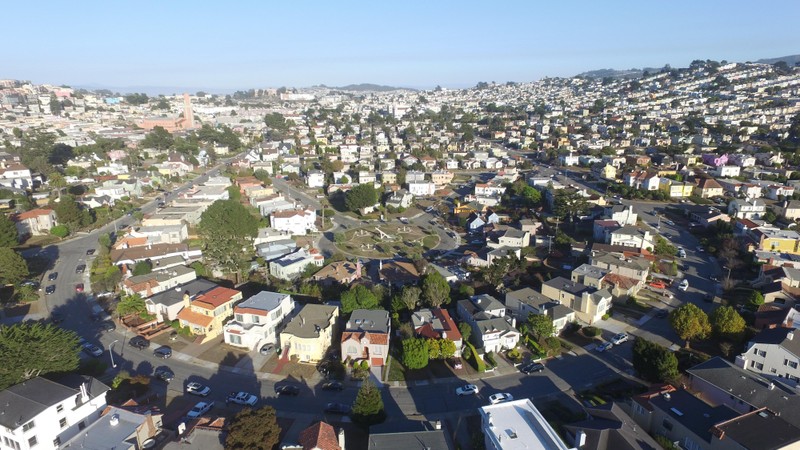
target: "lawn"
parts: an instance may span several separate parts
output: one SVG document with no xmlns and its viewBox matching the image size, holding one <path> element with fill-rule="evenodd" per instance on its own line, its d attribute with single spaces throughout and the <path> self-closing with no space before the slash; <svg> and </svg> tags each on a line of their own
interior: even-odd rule
<svg viewBox="0 0 800 450">
<path fill-rule="evenodd" d="M 438 235 L 428 235 L 423 228 L 413 225 L 378 223 L 344 232 L 344 238 L 336 244 L 337 248 L 345 252 L 371 258 L 387 258 L 397 255 L 408 255 L 416 251 L 418 252 L 429 245 L 436 246 L 439 240 Z"/>
</svg>

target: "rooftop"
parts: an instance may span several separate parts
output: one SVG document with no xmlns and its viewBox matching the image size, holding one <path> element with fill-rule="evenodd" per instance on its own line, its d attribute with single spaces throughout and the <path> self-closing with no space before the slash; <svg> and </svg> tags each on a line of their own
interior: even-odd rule
<svg viewBox="0 0 800 450">
<path fill-rule="evenodd" d="M 331 316 L 337 313 L 338 307 L 325 305 L 313 304 L 305 304 L 295 317 L 287 324 L 282 333 L 284 333 L 302 338 L 311 338 L 318 337 L 321 330 L 328 328 L 331 321 Z"/>
<path fill-rule="evenodd" d="M 496 447 L 506 450 L 524 449 L 529 450 L 569 450 L 566 445 L 529 399 L 525 399 L 485 406 L 479 409 L 483 422 L 486 426 L 483 431 L 494 443 Z"/>
<path fill-rule="evenodd" d="M 385 333 L 389 333 L 390 325 L 389 313 L 384 310 L 375 310 L 357 309 L 352 312 L 351 316 L 346 325 L 346 331 L 363 331 Z"/>
<path fill-rule="evenodd" d="M 236 309 L 245 308 L 267 312 L 274 310 L 279 307 L 284 300 L 291 295 L 267 291 L 262 291 L 257 294 L 240 303 L 236 307 Z"/>
</svg>

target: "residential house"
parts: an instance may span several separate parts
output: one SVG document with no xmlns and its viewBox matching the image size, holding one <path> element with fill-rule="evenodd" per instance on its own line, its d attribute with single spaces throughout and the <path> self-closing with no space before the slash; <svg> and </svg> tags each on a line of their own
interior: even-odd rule
<svg viewBox="0 0 800 450">
<path fill-rule="evenodd" d="M 159 173 L 170 177 L 177 176 L 181 177 L 185 176 L 194 169 L 194 165 L 189 160 L 187 156 L 181 153 L 174 152 L 169 154 L 167 160 L 160 164 L 155 165 L 158 169 Z"/>
<path fill-rule="evenodd" d="M 730 222 L 730 216 L 724 213 L 717 208 L 712 206 L 702 205 L 682 205 L 685 212 L 689 217 L 691 221 L 696 223 L 706 228 L 714 224 L 718 221 Z"/>
<path fill-rule="evenodd" d="M 679 182 L 666 178 L 662 178 L 659 183 L 659 189 L 665 191 L 668 196 L 672 198 L 684 198 L 689 197 L 694 194 L 695 185 L 687 182 Z"/>
<path fill-rule="evenodd" d="M 490 233 L 486 243 L 489 248 L 500 248 L 504 247 L 515 248 L 520 248 L 530 246 L 530 233 L 509 227 L 505 229 Z"/>
<path fill-rule="evenodd" d="M 463 344 L 462 340 L 462 336 L 458 328 L 446 309 L 438 308 L 424 308 L 412 313 L 412 324 L 415 334 L 419 337 L 434 339 L 449 339 L 454 343 L 457 350 L 457 354 L 460 354 L 460 350 Z"/>
<path fill-rule="evenodd" d="M 255 350 L 261 345 L 268 343 L 277 344 L 280 334 L 280 329 L 284 321 L 293 311 L 295 307 L 295 303 L 291 295 L 266 291 L 262 291 L 235 306 L 233 312 L 233 319 L 224 326 L 224 342 L 234 346 Z"/>
<path fill-rule="evenodd" d="M 781 205 L 780 210 L 780 214 L 787 219 L 792 220 L 797 220 L 800 216 L 800 201 L 796 200 L 785 200 Z"/>
<path fill-rule="evenodd" d="M 314 232 L 317 230 L 316 223 L 316 211 L 311 209 L 297 210 L 275 211 L 270 214 L 270 226 L 279 231 L 286 232 L 292 235 L 304 235 L 309 231 Z"/>
<path fill-rule="evenodd" d="M 575 312 L 568 307 L 545 296 L 531 288 L 524 288 L 514 291 L 510 291 L 506 293 L 505 302 L 505 306 L 518 321 L 522 322 L 526 321 L 531 314 L 542 314 L 547 315 L 552 319 L 556 334 L 559 334 L 565 328 L 568 323 L 575 321 Z"/>
<path fill-rule="evenodd" d="M 311 265 L 321 267 L 324 263 L 324 258 L 317 249 L 313 248 L 309 250 L 305 248 L 300 248 L 289 254 L 287 254 L 269 262 L 269 269 L 270 275 L 283 280 L 291 280 L 301 275 L 307 267 Z"/>
<path fill-rule="evenodd" d="M 343 429 L 337 433 L 334 427 L 323 421 L 318 421 L 300 432 L 298 439 L 299 447 L 295 448 L 284 445 L 281 450 L 345 450 L 345 434 Z"/>
<path fill-rule="evenodd" d="M 523 448 L 529 448 L 545 450 L 576 450 L 580 445 L 573 447 L 566 445 L 559 435 L 545 418 L 529 399 L 521 399 L 481 407 L 478 409 L 481 419 L 481 430 L 484 436 L 484 447 L 488 450 L 511 450 Z"/>
<path fill-rule="evenodd" d="M 602 405 L 583 408 L 588 415 L 586 419 L 576 422 L 563 425 L 567 441 L 577 446 L 581 442 L 580 450 L 652 450 L 659 449 L 660 445 L 644 430 L 634 422 L 632 418 L 615 402 L 609 402 Z"/>
<path fill-rule="evenodd" d="M 196 279 L 188 283 L 168 290 L 163 291 L 145 299 L 145 305 L 149 314 L 155 315 L 158 322 L 172 321 L 177 319 L 178 313 L 184 308 L 189 306 L 192 298 L 217 287 L 218 285 L 212 282 L 202 279 Z"/>
<path fill-rule="evenodd" d="M 380 282 L 390 285 L 396 288 L 401 288 L 406 285 L 411 284 L 417 284 L 422 276 L 412 261 L 408 261 L 396 260 L 384 262 L 382 260 L 378 262 L 379 266 L 378 273 Z"/>
<path fill-rule="evenodd" d="M 696 180 L 695 194 L 703 198 L 707 198 L 719 196 L 723 196 L 723 188 L 715 179 L 707 177 L 701 177 Z"/>
<path fill-rule="evenodd" d="M 400 189 L 392 193 L 386 198 L 385 204 L 387 207 L 391 207 L 397 210 L 401 209 L 405 209 L 411 206 L 413 199 L 413 195 L 404 189 Z"/>
<path fill-rule="evenodd" d="M 324 187 L 325 183 L 325 176 L 324 172 L 320 171 L 309 171 L 306 176 L 306 183 L 308 187 L 313 188 L 320 188 Z"/>
<path fill-rule="evenodd" d="M 106 393 L 110 388 L 92 377 L 77 375 L 70 375 L 55 381 L 41 377 L 35 377 L 11 386 L 0 392 L 0 402 L 3 406 L 3 412 L 0 416 L 2 448 L 18 450 L 59 449 L 65 443 L 99 419 L 101 413 L 106 407 Z"/>
<path fill-rule="evenodd" d="M 737 177 L 740 175 L 741 167 L 734 165 L 720 165 L 722 166 L 717 166 L 713 172 L 715 176 L 720 177 L 726 178 L 733 177 Z"/>
<path fill-rule="evenodd" d="M 209 341 L 223 333 L 223 323 L 234 315 L 234 304 L 242 298 L 242 292 L 237 290 L 219 286 L 200 294 L 193 298 L 188 307 L 184 307 L 178 314 L 177 318 L 182 327 L 188 327 L 194 335 L 204 335 Z"/>
<path fill-rule="evenodd" d="M 431 174 L 432 182 L 438 187 L 442 187 L 452 182 L 454 176 L 453 172 L 446 170 L 439 171 L 433 171 Z"/>
<path fill-rule="evenodd" d="M 629 173 L 626 173 L 623 178 L 623 182 L 628 186 L 649 191 L 656 190 L 659 188 L 660 179 L 658 175 L 654 173 L 650 173 L 646 171 L 636 170 Z"/>
<path fill-rule="evenodd" d="M 148 407 L 140 412 L 136 412 L 124 407 L 107 407 L 101 413 L 100 418 L 67 441 L 61 443 L 58 448 L 68 448 L 133 450 L 146 448 L 145 442 L 154 438 L 161 432 L 162 424 L 162 416 L 156 408 Z"/>
<path fill-rule="evenodd" d="M 33 179 L 30 170 L 22 164 L 14 162 L 8 163 L 4 160 L 0 162 L 0 186 L 23 190 L 33 188 Z"/>
<path fill-rule="evenodd" d="M 15 223 L 19 236 L 22 237 L 37 235 L 49 235 L 52 228 L 58 225 L 57 218 L 55 211 L 51 209 L 39 208 L 13 215 L 12 219 Z"/>
<path fill-rule="evenodd" d="M 759 307 L 755 314 L 755 318 L 753 326 L 755 329 L 760 330 L 771 328 L 779 328 L 783 327 L 791 329 L 800 327 L 800 311 L 786 304 L 770 303 L 765 303 Z M 798 269 L 791 269 L 796 271 Z"/>
<path fill-rule="evenodd" d="M 781 230 L 773 228 L 762 227 L 751 231 L 750 234 L 757 244 L 757 249 L 763 251 L 767 251 L 783 253 L 787 253 L 795 255 L 800 254 L 800 233 L 790 230 Z"/>
<path fill-rule="evenodd" d="M 756 199 L 751 200 L 745 199 L 733 199 L 728 205 L 728 209 L 727 211 L 729 216 L 739 219 L 760 219 L 766 211 L 766 205 L 762 202 Z"/>
<path fill-rule="evenodd" d="M 599 163 L 592 166 L 592 172 L 600 178 L 607 180 L 616 180 L 617 168 L 610 164 Z"/>
<path fill-rule="evenodd" d="M 778 200 L 785 197 L 790 197 L 794 194 L 795 190 L 795 186 L 791 186 L 777 185 L 773 184 L 766 186 L 766 197 L 773 200 Z"/>
<path fill-rule="evenodd" d="M 576 283 L 580 283 L 584 285 L 598 289 L 602 288 L 602 284 L 604 279 L 609 272 L 607 270 L 585 263 L 571 271 L 571 280 Z"/>
<path fill-rule="evenodd" d="M 408 190 L 411 195 L 425 197 L 434 195 L 436 190 L 436 186 L 433 182 L 423 181 L 416 181 L 414 182 L 407 182 L 408 186 Z"/>
<path fill-rule="evenodd" d="M 190 282 L 196 279 L 196 273 L 194 269 L 183 265 L 178 265 L 171 267 L 154 271 L 143 275 L 131 276 L 123 280 L 122 285 L 122 290 L 129 295 L 138 294 L 143 298 L 148 298 L 154 295 Z"/>
<path fill-rule="evenodd" d="M 348 286 L 361 278 L 362 269 L 360 259 L 355 262 L 345 261 L 339 261 L 333 262 L 325 266 L 313 275 L 311 279 L 325 286 L 329 286 L 337 284 Z"/>
<path fill-rule="evenodd" d="M 300 362 L 315 363 L 324 359 L 325 354 L 332 343 L 332 338 L 336 333 L 336 325 L 340 309 L 336 306 L 313 304 L 306 304 L 300 310 L 289 322 L 280 333 L 279 338 L 281 347 L 285 349 L 287 357 L 296 356 Z"/>
<path fill-rule="evenodd" d="M 506 317 L 506 308 L 500 301 L 489 295 L 484 294 L 474 296 L 469 299 L 459 301 L 457 307 L 458 316 L 461 320 L 470 324 L 473 330 L 473 340 L 478 348 L 482 348 L 484 352 L 495 352 L 516 347 L 521 335 L 515 328 L 516 320 L 512 317 Z"/>
<path fill-rule="evenodd" d="M 357 309 L 352 312 L 341 337 L 341 356 L 343 361 L 348 359 L 352 360 L 366 360 L 371 367 L 384 367 L 389 353 L 389 343 L 391 331 L 391 321 L 388 311 L 382 310 L 371 310 Z"/>
<path fill-rule="evenodd" d="M 550 299 L 555 300 L 575 311 L 578 319 L 592 325 L 599 320 L 607 313 L 611 306 L 612 300 L 611 293 L 605 289 L 598 289 L 589 287 L 562 277 L 557 277 L 542 283 L 542 294 Z"/>
<path fill-rule="evenodd" d="M 736 365 L 747 370 L 761 374 L 767 378 L 786 379 L 782 381 L 796 385 L 800 382 L 800 335 L 794 327 L 788 328 L 775 328 L 765 329 L 761 331 L 749 341 L 742 353 L 736 357 Z"/>
<path fill-rule="evenodd" d="M 455 450 L 459 448 L 452 440 L 452 431 L 447 429 L 445 424 L 440 421 L 433 422 L 404 420 L 389 420 L 381 424 L 371 426 L 369 430 L 369 444 L 366 450 L 407 450 L 411 447 L 427 450 Z"/>
<path fill-rule="evenodd" d="M 617 245 L 627 247 L 631 247 L 639 249 L 651 249 L 654 245 L 654 239 L 648 230 L 645 230 L 631 225 L 627 225 L 611 231 L 609 234 L 607 243 L 611 245 Z"/>
</svg>

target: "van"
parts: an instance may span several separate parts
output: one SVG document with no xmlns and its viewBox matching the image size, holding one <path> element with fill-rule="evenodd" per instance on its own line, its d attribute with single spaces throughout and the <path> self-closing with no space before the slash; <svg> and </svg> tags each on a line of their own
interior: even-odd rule
<svg viewBox="0 0 800 450">
<path fill-rule="evenodd" d="M 683 279 L 680 284 L 678 288 L 679 290 L 683 291 L 687 291 L 689 286 L 688 280 L 684 279 Z"/>
</svg>

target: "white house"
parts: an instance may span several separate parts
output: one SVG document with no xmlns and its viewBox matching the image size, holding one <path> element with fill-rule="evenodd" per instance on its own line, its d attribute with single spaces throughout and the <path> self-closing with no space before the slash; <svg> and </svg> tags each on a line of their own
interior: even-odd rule
<svg viewBox="0 0 800 450">
<path fill-rule="evenodd" d="M 224 342 L 234 346 L 255 350 L 261 345 L 268 343 L 276 344 L 285 319 L 291 314 L 295 307 L 295 303 L 292 297 L 287 294 L 266 291 L 262 291 L 240 303 L 234 307 L 234 318 L 223 327 Z"/>
<path fill-rule="evenodd" d="M 295 210 L 275 211 L 270 214 L 270 226 L 276 230 L 289 233 L 293 235 L 304 235 L 309 231 L 313 232 L 317 230 L 315 223 L 316 219 L 316 211 L 309 209 Z"/>
<path fill-rule="evenodd" d="M 325 181 L 325 176 L 324 172 L 320 171 L 309 171 L 306 177 L 306 182 L 308 187 L 313 188 L 319 188 L 324 187 Z"/>
<path fill-rule="evenodd" d="M 269 262 L 269 269 L 270 275 L 283 280 L 291 280 L 301 275 L 307 266 L 314 265 L 318 267 L 322 267 L 324 263 L 324 258 L 317 249 L 306 250 L 305 248 L 300 248 L 291 253 Z"/>
<path fill-rule="evenodd" d="M 717 167 L 714 172 L 717 177 L 722 177 L 726 178 L 731 177 L 739 177 L 741 169 L 740 166 L 734 165 L 723 165 Z"/>
<path fill-rule="evenodd" d="M 732 217 L 743 219 L 759 219 L 766 213 L 766 206 L 764 202 L 756 199 L 751 200 L 743 199 L 733 199 L 728 206 L 728 214 Z"/>
<path fill-rule="evenodd" d="M 434 195 L 436 189 L 436 185 L 432 182 L 428 181 L 415 181 L 413 182 L 408 182 L 408 189 L 409 193 L 415 196 L 430 196 Z"/>
<path fill-rule="evenodd" d="M 4 161 L 0 161 L 0 185 L 20 189 L 26 189 L 32 187 L 33 182 L 30 170 L 21 164 L 17 163 L 12 163 L 8 164 Z"/>
<path fill-rule="evenodd" d="M 70 375 L 57 382 L 41 377 L 33 378 L 0 391 L 0 404 L 4 410 L 0 417 L 0 448 L 19 450 L 59 449 L 61 444 L 71 439 L 97 420 L 106 406 L 106 393 L 110 388 L 94 378 L 76 375 Z"/>
<path fill-rule="evenodd" d="M 760 373 L 768 377 L 779 377 L 793 384 L 800 382 L 800 336 L 795 328 L 786 328 L 781 327 L 762 330 L 748 343 L 744 352 L 736 357 L 736 365 L 750 371 Z"/>
</svg>

